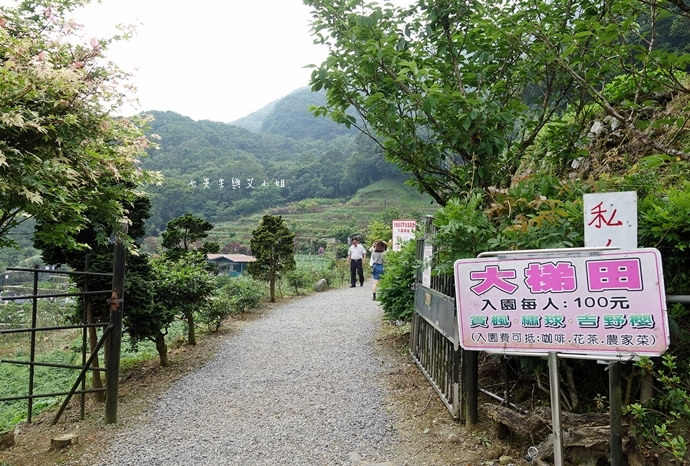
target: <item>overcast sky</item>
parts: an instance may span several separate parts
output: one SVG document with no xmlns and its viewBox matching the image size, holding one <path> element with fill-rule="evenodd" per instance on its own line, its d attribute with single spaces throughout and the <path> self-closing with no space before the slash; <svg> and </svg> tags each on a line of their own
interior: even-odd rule
<svg viewBox="0 0 690 466">
<path fill-rule="evenodd" d="M 171 110 L 197 120 L 205 119 L 228 122 L 241 118 L 300 87 L 308 85 L 310 71 L 304 65 L 321 63 L 326 56 L 326 50 L 313 44 L 310 32 L 310 9 L 299 0 L 105 0 L 100 4 L 94 4 L 77 16 L 89 32 L 96 31 L 93 35 L 105 36 L 115 31 L 115 24 L 133 24 L 138 28 L 135 37 L 110 49 L 108 57 L 133 75 L 140 107 L 134 111 Z"/>
</svg>

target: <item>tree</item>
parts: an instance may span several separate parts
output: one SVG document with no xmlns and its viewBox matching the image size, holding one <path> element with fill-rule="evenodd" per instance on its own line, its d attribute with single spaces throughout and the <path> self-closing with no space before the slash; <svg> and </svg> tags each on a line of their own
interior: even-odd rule
<svg viewBox="0 0 690 466">
<path fill-rule="evenodd" d="M 187 323 L 188 341 L 190 345 L 196 345 L 195 326 L 195 313 L 205 307 L 210 299 L 214 289 L 214 278 L 205 269 L 205 255 L 195 252 L 191 252 L 177 259 L 173 260 L 164 257 L 155 259 L 153 264 L 157 277 L 155 285 L 155 299 L 156 305 L 162 315 L 181 315 Z"/>
<path fill-rule="evenodd" d="M 368 243 L 372 244 L 376 241 L 384 241 L 388 244 L 391 244 L 392 236 L 392 227 L 390 223 L 388 224 L 381 222 L 383 221 L 376 220 L 368 225 L 366 234 Z"/>
<path fill-rule="evenodd" d="M 257 260 L 248 264 L 248 272 L 255 278 L 269 281 L 270 302 L 275 302 L 275 282 L 282 272 L 293 270 L 296 266 L 293 249 L 295 234 L 288 229 L 281 216 L 264 215 L 258 227 L 252 231 L 252 236 L 250 243 L 252 254 Z"/>
<path fill-rule="evenodd" d="M 55 227 L 35 232 L 43 242 L 72 248 L 83 246 L 75 242 L 77 235 L 88 223 L 85 211 L 96 212 L 99 224 L 109 226 L 100 231 L 113 231 L 127 218 L 126 205 L 136 197 L 139 185 L 156 179 L 154 173 L 138 167 L 138 160 L 153 145 L 143 133 L 147 120 L 140 118 L 118 118 L 113 116 L 125 100 L 124 88 L 128 75 L 104 59 L 106 50 L 116 40 L 129 38 L 130 32 L 112 38 L 92 39 L 88 44 L 78 39 L 76 27 L 66 16 L 76 8 L 87 4 L 89 0 L 62 0 L 48 3 L 36 0 L 24 0 L 15 7 L 0 6 L 0 160 L 0 247 L 14 244 L 6 233 L 30 217 Z M 101 233 L 99 240 L 108 239 Z"/>
<path fill-rule="evenodd" d="M 139 342 L 147 340 L 154 342 L 159 356 L 160 365 L 164 367 L 168 365 L 167 346 L 165 339 L 168 328 L 175 319 L 175 308 L 166 307 L 157 297 L 163 293 L 159 291 L 159 283 L 166 282 L 160 273 L 160 268 L 155 268 L 149 256 L 144 254 L 128 255 L 126 267 L 125 298 L 123 321 L 125 329 L 129 336 L 132 346 L 136 347 Z"/>
<path fill-rule="evenodd" d="M 194 244 L 206 238 L 213 225 L 202 218 L 196 217 L 190 213 L 184 215 L 168 222 L 166 229 L 162 234 L 162 246 L 169 250 L 165 253 L 169 258 L 175 260 L 180 258 L 193 249 Z M 197 250 L 204 253 L 219 252 L 220 246 L 216 243 L 208 242 L 204 242 Z"/>
<path fill-rule="evenodd" d="M 327 90 L 327 104 L 313 108 L 314 114 L 328 116 L 369 136 L 385 150 L 385 157 L 411 176 L 413 183 L 443 206 L 453 197 L 461 197 L 477 189 L 487 194 L 490 188 L 508 188 L 525 156 L 549 122 L 564 126 L 560 146 L 565 163 L 588 154 L 579 149 L 587 133 L 563 120 L 564 111 L 574 112 L 576 123 L 584 121 L 594 102 L 626 128 L 630 137 L 655 150 L 686 159 L 687 155 L 676 147 L 678 140 L 662 141 L 653 128 L 674 121 L 661 119 L 648 124 L 640 119 L 649 97 L 648 89 L 658 92 L 688 92 L 677 73 L 689 64 L 689 56 L 654 50 L 654 36 L 641 36 L 636 22 L 642 13 L 658 7 L 658 3 L 628 0 L 597 6 L 586 0 L 570 2 L 512 1 L 509 10 L 502 1 L 442 0 L 421 0 L 406 9 L 348 0 L 304 0 L 313 10 L 314 39 L 330 48 L 329 57 L 311 73 L 312 91 Z M 615 102 L 600 90 L 616 76 L 630 76 L 631 97 Z"/>
<path fill-rule="evenodd" d="M 48 222 L 44 219 L 35 225 L 34 246 L 42 251 L 42 258 L 46 264 L 65 264 L 75 270 L 99 273 L 111 273 L 113 269 L 114 246 L 110 243 L 98 242 L 99 234 L 114 234 L 113 230 L 102 232 L 97 229 L 104 227 L 99 223 L 96 210 L 89 208 L 84 214 L 89 226 L 73 233 L 69 243 L 84 245 L 87 249 L 72 249 L 45 242 L 46 235 L 40 233 L 60 226 L 54 222 Z M 153 278 L 147 255 L 129 254 L 126 262 L 125 279 L 125 295 L 126 311 L 124 319 L 125 331 L 129 333 L 135 343 L 152 324 L 146 320 L 151 319 L 152 295 L 150 284 Z M 139 195 L 125 210 L 131 222 L 127 230 L 128 242 L 136 246 L 136 239 L 144 236 L 144 223 L 148 216 L 151 201 L 144 195 Z M 87 296 L 77 302 L 75 318 L 80 321 L 85 314 L 87 323 L 108 322 L 110 317 L 110 306 L 102 295 Z M 112 288 L 112 279 L 108 277 L 77 275 L 72 275 L 71 279 L 80 291 L 107 290 Z M 93 352 L 98 340 L 95 326 L 88 329 L 90 347 Z M 96 371 L 93 374 L 93 387 L 103 388 L 100 372 Z M 105 401 L 104 392 L 96 392 L 96 398 L 100 401 Z M 94 368 L 99 366 L 98 357 L 93 362 Z"/>
</svg>

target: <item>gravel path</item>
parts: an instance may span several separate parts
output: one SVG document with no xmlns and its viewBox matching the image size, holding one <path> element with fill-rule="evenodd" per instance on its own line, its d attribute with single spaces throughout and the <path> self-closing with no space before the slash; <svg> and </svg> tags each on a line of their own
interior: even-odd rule
<svg viewBox="0 0 690 466">
<path fill-rule="evenodd" d="M 396 439 L 392 427 L 394 420 L 386 409 L 380 375 L 392 370 L 391 363 L 378 355 L 373 343 L 381 320 L 381 308 L 372 300 L 370 279 L 363 287 L 334 289 L 295 300 L 246 325 L 239 334 L 229 337 L 213 360 L 200 369 L 177 382 L 159 399 L 136 427 L 118 436 L 118 443 L 111 446 L 106 455 L 108 465 L 222 465 L 226 464 L 257 465 L 296 464 L 323 465 L 394 464 Z"/>
</svg>

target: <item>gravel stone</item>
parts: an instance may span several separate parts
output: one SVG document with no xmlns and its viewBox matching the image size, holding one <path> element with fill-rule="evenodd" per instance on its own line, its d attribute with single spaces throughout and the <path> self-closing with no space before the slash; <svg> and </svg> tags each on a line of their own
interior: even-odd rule
<svg viewBox="0 0 690 466">
<path fill-rule="evenodd" d="M 224 464 L 265 465 L 288 464 L 330 465 L 395 464 L 395 447 L 398 442 L 393 427 L 395 420 L 386 408 L 382 376 L 393 369 L 392 363 L 378 354 L 373 344 L 383 315 L 379 304 L 371 299 L 371 281 L 361 287 L 332 289 L 290 301 L 245 326 L 223 343 L 216 357 L 203 367 L 180 380 L 158 399 L 135 426 L 121 434 L 104 455 L 102 465 L 217 465 Z"/>
</svg>

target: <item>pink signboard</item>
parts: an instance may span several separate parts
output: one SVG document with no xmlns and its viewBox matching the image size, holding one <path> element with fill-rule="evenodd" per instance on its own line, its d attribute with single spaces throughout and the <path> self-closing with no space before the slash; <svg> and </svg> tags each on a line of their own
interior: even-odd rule
<svg viewBox="0 0 690 466">
<path fill-rule="evenodd" d="M 659 356 L 668 348 L 668 329 L 663 278 L 660 253 L 655 249 L 647 248 L 626 251 L 604 250 L 595 253 L 579 254 L 567 249 L 546 254 L 537 250 L 502 256 L 458 260 L 454 264 L 460 345 L 466 349 L 494 352 L 545 353 L 551 352 L 601 355 L 601 359 L 615 359 L 633 356 Z"/>
</svg>

